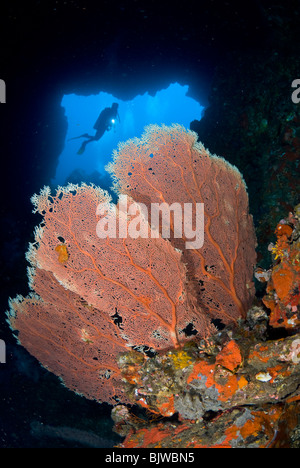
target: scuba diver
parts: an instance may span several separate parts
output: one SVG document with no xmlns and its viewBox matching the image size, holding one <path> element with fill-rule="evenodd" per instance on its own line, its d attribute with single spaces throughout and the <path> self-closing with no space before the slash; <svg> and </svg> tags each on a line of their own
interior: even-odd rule
<svg viewBox="0 0 300 468">
<path fill-rule="evenodd" d="M 87 140 L 83 142 L 80 148 L 77 153 L 80 155 L 84 153 L 87 144 L 93 141 L 98 141 L 103 135 L 106 131 L 110 131 L 116 123 L 116 118 L 120 123 L 120 118 L 118 112 L 118 103 L 113 103 L 111 107 L 106 107 L 108 108 L 103 109 L 93 127 L 96 131 L 94 137 L 86 133 L 77 137 L 74 137 L 69 140 L 80 138 L 87 138 Z"/>
</svg>

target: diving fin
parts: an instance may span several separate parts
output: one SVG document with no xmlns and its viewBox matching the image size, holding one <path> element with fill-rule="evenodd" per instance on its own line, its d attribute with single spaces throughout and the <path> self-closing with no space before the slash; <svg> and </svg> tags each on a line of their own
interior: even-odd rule
<svg viewBox="0 0 300 468">
<path fill-rule="evenodd" d="M 80 155 L 84 153 L 85 149 L 85 148 L 81 146 L 79 150 L 77 152 L 78 155 Z"/>
</svg>

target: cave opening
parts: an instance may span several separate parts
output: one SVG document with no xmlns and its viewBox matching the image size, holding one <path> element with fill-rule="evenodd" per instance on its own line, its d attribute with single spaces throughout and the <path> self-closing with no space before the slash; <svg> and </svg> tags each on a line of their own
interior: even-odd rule
<svg viewBox="0 0 300 468">
<path fill-rule="evenodd" d="M 119 143 L 135 137 L 139 138 L 144 131 L 144 127 L 151 124 L 166 125 L 177 123 L 189 128 L 192 121 L 201 119 L 204 111 L 204 106 L 189 95 L 189 86 L 174 82 L 164 89 L 160 89 L 155 93 L 150 94 L 146 92 L 138 95 L 128 100 L 121 99 L 110 93 L 102 91 L 97 94 L 88 95 L 64 94 L 61 103 L 67 122 L 67 129 L 63 149 L 59 157 L 55 175 L 51 182 L 52 186 L 63 185 L 69 182 L 76 183 L 84 182 L 88 183 L 92 182 L 107 190 L 111 184 L 110 176 L 105 170 L 105 166 L 111 161 L 113 150 L 117 148 Z M 90 142 L 86 147 L 83 154 L 77 154 L 80 147 L 85 138 L 80 136 L 86 134 L 95 135 L 94 125 L 101 111 L 105 108 L 110 107 L 114 103 L 118 104 L 119 119 L 115 121 L 110 130 L 105 132 L 99 140 Z"/>
</svg>

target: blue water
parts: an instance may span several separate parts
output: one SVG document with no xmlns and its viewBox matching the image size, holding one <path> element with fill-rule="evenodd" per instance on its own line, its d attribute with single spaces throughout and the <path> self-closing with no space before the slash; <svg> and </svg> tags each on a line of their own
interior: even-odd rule
<svg viewBox="0 0 300 468">
<path fill-rule="evenodd" d="M 113 150 L 117 148 L 118 143 L 134 137 L 140 137 L 145 126 L 151 124 L 167 124 L 178 123 L 189 129 L 191 121 L 201 119 L 204 108 L 201 104 L 187 95 L 189 89 L 188 85 L 181 85 L 177 83 L 173 83 L 166 89 L 158 91 L 155 96 L 151 96 L 147 93 L 140 95 L 129 101 L 123 101 L 105 92 L 101 92 L 97 95 L 83 96 L 72 94 L 64 95 L 61 105 L 65 110 L 68 126 L 64 149 L 60 155 L 55 178 L 51 182 L 55 185 L 64 185 L 75 170 L 81 174 L 83 179 L 96 171 L 101 175 L 105 174 L 105 165 L 111 160 Z M 81 156 L 76 154 L 84 139 L 68 140 L 84 133 L 95 135 L 93 126 L 102 110 L 106 107 L 110 107 L 114 101 L 118 103 L 120 120 L 111 131 L 105 133 L 99 141 L 94 141 L 88 144 L 85 151 Z"/>
</svg>

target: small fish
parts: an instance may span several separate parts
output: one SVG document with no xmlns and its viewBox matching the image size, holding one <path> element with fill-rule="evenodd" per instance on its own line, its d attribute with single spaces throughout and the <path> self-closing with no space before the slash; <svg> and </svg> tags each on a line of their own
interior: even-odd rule
<svg viewBox="0 0 300 468">
<path fill-rule="evenodd" d="M 67 248 L 68 247 L 64 244 L 60 244 L 56 246 L 55 251 L 58 252 L 59 256 L 58 257 L 58 261 L 61 263 L 66 263 L 69 258 L 69 254 Z"/>
</svg>

